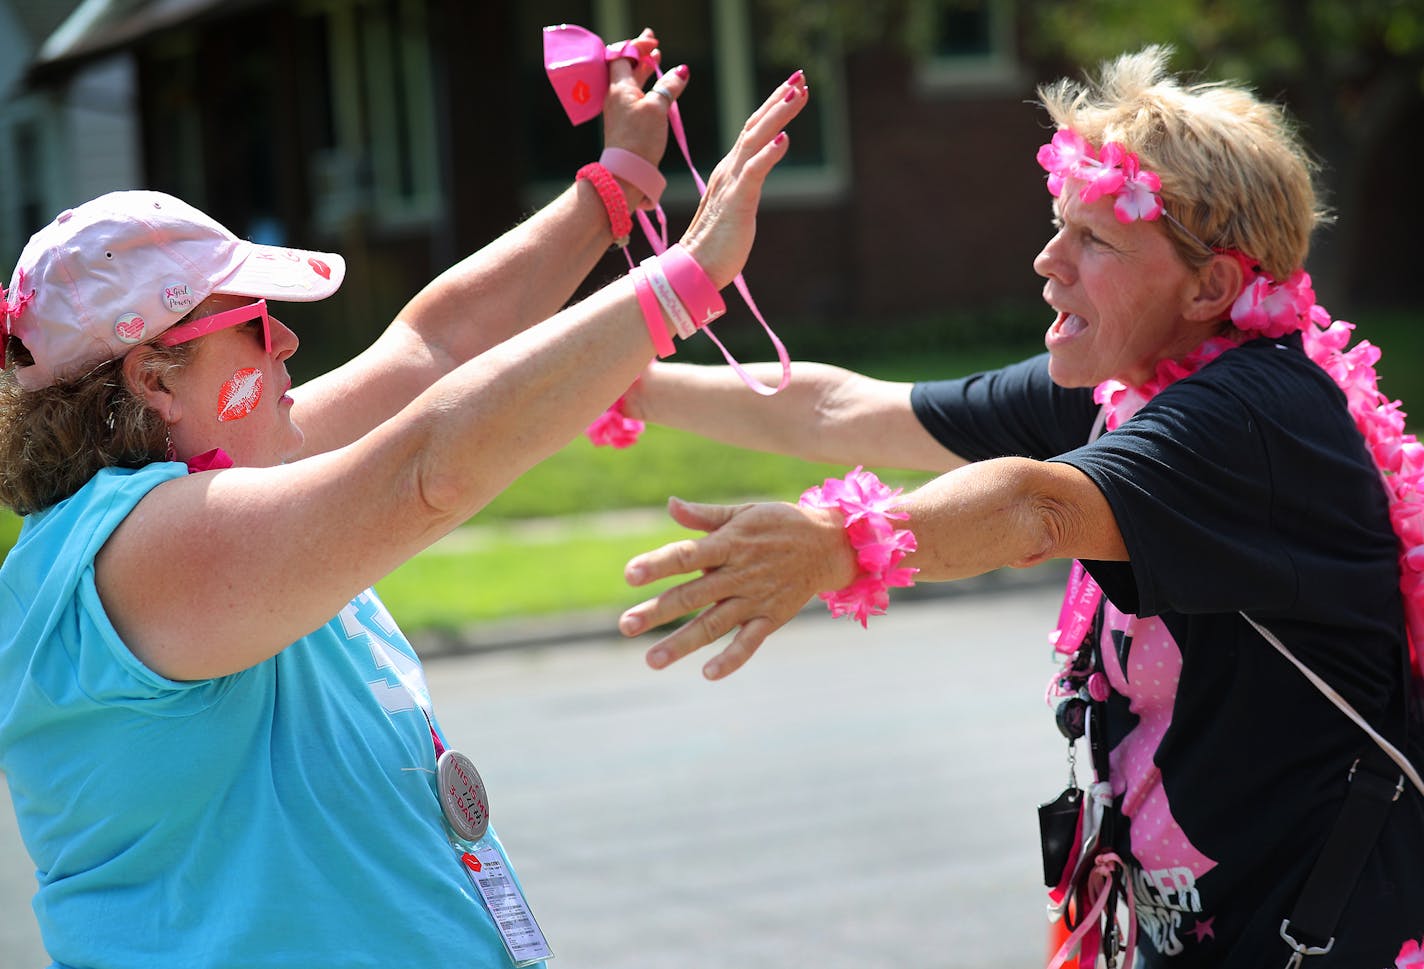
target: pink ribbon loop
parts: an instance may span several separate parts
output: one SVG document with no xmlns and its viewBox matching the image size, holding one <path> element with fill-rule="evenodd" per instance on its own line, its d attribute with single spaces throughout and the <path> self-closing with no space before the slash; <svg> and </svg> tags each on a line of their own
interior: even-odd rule
<svg viewBox="0 0 1424 969">
<path fill-rule="evenodd" d="M 631 41 L 615 46 L 607 45 L 593 32 L 575 25 L 563 24 L 544 28 L 544 52 L 546 73 L 571 122 L 577 126 L 601 113 L 609 82 L 607 61 L 621 57 L 637 58 L 637 52 Z M 789 354 L 757 306 L 742 274 L 733 279 L 738 293 L 768 336 L 776 352 L 781 369 L 780 381 L 774 387 L 756 380 L 734 357 L 708 326 L 702 329 L 718 348 L 732 369 L 751 390 L 764 396 L 775 395 L 789 384 L 791 373 Z M 678 105 L 673 101 L 668 104 L 670 129 L 701 196 L 706 194 L 707 187 L 692 159 Z M 655 210 L 662 232 L 657 232 L 641 208 L 635 214 L 654 253 L 661 255 L 668 247 L 665 216 L 660 205 Z M 634 265 L 632 256 L 624 249 L 631 270 Z M 655 72 L 660 79 L 663 72 L 655 66 Z"/>
</svg>

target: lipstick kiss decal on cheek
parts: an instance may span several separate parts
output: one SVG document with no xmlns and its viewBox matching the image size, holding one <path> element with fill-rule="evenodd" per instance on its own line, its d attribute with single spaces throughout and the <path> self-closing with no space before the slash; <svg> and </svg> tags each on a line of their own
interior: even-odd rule
<svg viewBox="0 0 1424 969">
<path fill-rule="evenodd" d="M 219 422 L 227 422 L 244 418 L 256 408 L 261 399 L 264 380 L 263 373 L 255 368 L 244 368 L 238 370 L 224 382 L 219 392 L 219 407 L 217 418 Z"/>
</svg>

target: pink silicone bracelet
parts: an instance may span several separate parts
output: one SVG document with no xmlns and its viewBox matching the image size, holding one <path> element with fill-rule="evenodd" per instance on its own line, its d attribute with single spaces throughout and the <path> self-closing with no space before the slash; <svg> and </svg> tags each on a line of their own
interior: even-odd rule
<svg viewBox="0 0 1424 969">
<path fill-rule="evenodd" d="M 680 300 L 691 316 L 696 328 L 700 329 L 723 315 L 726 310 L 725 303 L 718 290 L 702 268 L 680 244 L 673 244 L 659 258 L 660 265 Z"/>
<path fill-rule="evenodd" d="M 690 338 L 697 330 L 697 325 L 666 276 L 658 257 L 652 256 L 643 261 L 640 265 L 667 318 L 672 321 L 674 331 L 679 338 L 684 339 Z"/>
<path fill-rule="evenodd" d="M 637 208 L 648 210 L 656 209 L 666 185 L 666 179 L 655 165 L 633 152 L 615 147 L 608 147 L 603 150 L 599 162 L 613 175 L 627 182 L 645 196 Z"/>
<path fill-rule="evenodd" d="M 630 272 L 639 306 L 658 357 L 664 359 L 675 354 L 675 349 L 658 305 L 658 301 L 642 269 L 635 267 Z"/>
</svg>

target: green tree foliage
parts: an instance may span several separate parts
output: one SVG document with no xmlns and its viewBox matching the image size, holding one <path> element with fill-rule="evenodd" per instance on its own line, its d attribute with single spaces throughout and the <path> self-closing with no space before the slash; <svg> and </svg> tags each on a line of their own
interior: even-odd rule
<svg viewBox="0 0 1424 969">
<path fill-rule="evenodd" d="M 1394 149 L 1399 135 L 1424 118 L 1424 0 L 760 0 L 779 49 L 789 52 L 835 45 L 843 52 L 868 44 L 896 43 L 913 54 L 924 37 L 925 12 L 935 5 L 1014 3 L 1022 59 L 1034 77 L 1080 75 L 1106 58 L 1156 42 L 1174 47 L 1174 69 L 1208 80 L 1231 79 L 1248 83 L 1263 96 L 1284 102 L 1301 125 L 1306 141 L 1321 160 L 1326 202 L 1343 217 L 1313 254 L 1310 267 L 1322 296 L 1354 289 L 1355 275 L 1368 274 L 1369 266 L 1352 266 L 1350 257 L 1371 227 L 1354 218 L 1383 153 Z"/>
<path fill-rule="evenodd" d="M 1349 255 L 1368 230 L 1359 214 L 1373 168 L 1411 118 L 1418 119 L 1424 95 L 1424 0 L 1155 0 L 1150 4 L 1127 0 L 1024 0 L 1021 6 L 1025 51 L 1032 60 L 1090 64 L 1153 41 L 1171 44 L 1177 52 L 1176 68 L 1200 73 L 1205 78 L 1248 81 L 1260 94 L 1284 101 L 1301 124 L 1306 141 L 1323 162 L 1322 181 L 1328 203 L 1344 218 L 1320 242 L 1311 264 L 1318 290 L 1340 292 L 1354 289 Z"/>
</svg>

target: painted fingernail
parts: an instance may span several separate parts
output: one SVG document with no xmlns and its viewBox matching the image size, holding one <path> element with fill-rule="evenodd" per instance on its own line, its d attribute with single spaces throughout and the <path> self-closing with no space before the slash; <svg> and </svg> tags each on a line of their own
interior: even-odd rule
<svg viewBox="0 0 1424 969">
<path fill-rule="evenodd" d="M 798 97 L 800 92 L 793 86 L 786 94 L 783 100 L 786 103 L 790 103 Z"/>
<path fill-rule="evenodd" d="M 786 141 L 786 132 L 780 132 L 773 140 L 773 144 L 778 146 Z"/>
<path fill-rule="evenodd" d="M 796 85 L 804 76 L 803 70 L 798 69 L 788 77 L 785 83 L 789 85 Z"/>
<path fill-rule="evenodd" d="M 679 77 L 685 80 L 690 76 L 690 69 L 687 64 L 682 64 L 674 69 L 674 73 Z"/>
</svg>

